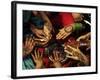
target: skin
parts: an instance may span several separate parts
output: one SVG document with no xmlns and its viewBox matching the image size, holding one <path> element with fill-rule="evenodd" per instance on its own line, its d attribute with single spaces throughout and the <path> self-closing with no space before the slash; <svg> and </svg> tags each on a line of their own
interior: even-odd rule
<svg viewBox="0 0 100 80">
<path fill-rule="evenodd" d="M 90 32 L 86 34 L 81 36 L 76 40 L 78 41 L 82 40 L 80 39 L 88 40 L 91 34 Z"/>
<path fill-rule="evenodd" d="M 83 19 L 83 18 L 82 14 L 78 13 L 72 13 L 72 15 L 74 19 L 75 22 L 82 21 Z"/>
<path fill-rule="evenodd" d="M 41 52 L 35 50 L 34 52 L 34 56 L 33 54 L 31 54 L 33 59 L 36 64 L 36 67 L 34 68 L 39 69 L 43 68 L 43 53 L 39 53 Z"/>
<path fill-rule="evenodd" d="M 60 29 L 58 34 L 56 35 L 56 39 L 64 39 L 69 36 L 72 32 L 72 28 L 74 24 L 75 23 L 72 24 L 68 26 L 64 26 L 64 28 Z M 72 15 L 74 19 L 75 22 L 78 22 L 83 20 L 83 16 L 79 13 L 72 13 Z"/>
<path fill-rule="evenodd" d="M 33 13 L 34 15 L 42 18 L 43 20 L 44 21 L 45 21 L 43 29 L 37 29 L 36 26 L 35 27 L 32 23 L 31 26 L 31 31 L 39 38 L 35 38 L 35 42 L 36 41 L 38 45 L 45 46 L 50 40 L 52 36 L 51 33 L 52 29 L 52 25 L 48 17 L 45 13 L 45 12 L 40 11 L 42 12 L 33 11 Z"/>
<path fill-rule="evenodd" d="M 87 42 L 86 45 L 83 45 L 87 47 L 86 51 L 87 50 L 91 48 L 90 47 L 91 43 L 90 45 L 91 40 L 89 40 L 91 33 L 90 32 L 86 34 L 81 36 L 77 39 L 78 42 L 82 42 L 80 41 L 83 40 Z"/>
<path fill-rule="evenodd" d="M 44 28 L 42 29 L 38 29 L 34 27 L 33 28 L 33 24 L 31 28 L 32 32 L 39 38 L 34 38 L 34 39 L 38 45 L 45 46 L 50 40 L 52 36 L 51 32 L 50 31 L 47 26 L 48 25 L 44 25 Z"/>
<path fill-rule="evenodd" d="M 69 27 L 65 27 L 59 30 L 59 32 L 56 36 L 56 39 L 64 39 L 72 33 L 72 26 L 70 25 Z"/>
<path fill-rule="evenodd" d="M 77 60 L 82 62 L 86 65 L 89 65 L 89 62 L 86 56 L 82 53 L 78 47 L 76 48 L 69 45 L 66 45 L 64 49 L 65 49 L 66 54 L 70 54 L 68 55 L 67 56 L 67 57 L 72 59 Z M 69 47 L 70 50 L 68 50 Z"/>
<path fill-rule="evenodd" d="M 29 55 L 34 47 L 35 46 L 35 42 L 32 37 L 33 36 L 26 36 L 26 39 L 24 44 L 23 45 L 23 56 Z"/>
<path fill-rule="evenodd" d="M 52 56 L 49 57 L 49 58 L 53 63 L 54 67 L 58 68 L 62 67 L 61 62 L 60 63 L 61 59 L 60 55 L 56 52 L 58 51 L 55 51 Z"/>
</svg>

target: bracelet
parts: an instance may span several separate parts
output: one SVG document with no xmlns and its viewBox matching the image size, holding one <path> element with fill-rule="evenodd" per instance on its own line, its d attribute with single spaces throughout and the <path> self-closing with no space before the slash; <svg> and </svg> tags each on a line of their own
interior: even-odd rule
<svg viewBox="0 0 100 80">
<path fill-rule="evenodd" d="M 72 30 L 72 26 L 71 25 L 69 26 L 71 29 L 69 30 L 67 30 L 68 26 L 67 28 L 64 28 L 64 31 L 67 33 L 71 32 Z"/>
</svg>

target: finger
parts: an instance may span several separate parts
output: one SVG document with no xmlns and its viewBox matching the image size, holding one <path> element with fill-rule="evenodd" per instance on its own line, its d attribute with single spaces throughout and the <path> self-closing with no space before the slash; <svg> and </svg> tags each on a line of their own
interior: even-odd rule
<svg viewBox="0 0 100 80">
<path fill-rule="evenodd" d="M 36 60 L 38 58 L 36 50 L 34 50 Z"/>
<path fill-rule="evenodd" d="M 53 53 L 54 59 L 55 61 L 56 59 L 56 53 Z"/>
<path fill-rule="evenodd" d="M 59 58 L 59 54 L 57 53 L 56 52 L 56 57 Z"/>
<path fill-rule="evenodd" d="M 64 39 L 72 33 L 66 33 L 65 36 L 62 37 L 62 39 Z"/>
<path fill-rule="evenodd" d="M 64 39 L 67 37 L 67 34 L 66 34 L 61 38 Z"/>
<path fill-rule="evenodd" d="M 35 45 L 32 41 L 29 46 L 29 48 L 31 51 L 34 47 Z"/>
<path fill-rule="evenodd" d="M 40 54 L 41 54 L 39 50 L 37 50 L 37 58 L 40 58 Z"/>
<path fill-rule="evenodd" d="M 68 51 L 69 50 L 64 50 L 67 54 L 72 55 L 72 52 Z"/>
<path fill-rule="evenodd" d="M 38 38 L 42 38 L 41 39 L 45 38 L 45 36 L 44 32 L 40 34 L 37 34 Z"/>
<path fill-rule="evenodd" d="M 41 59 L 43 57 L 43 53 L 41 53 L 40 57 L 41 55 Z"/>
<path fill-rule="evenodd" d="M 61 39 L 65 36 L 67 36 L 67 34 L 68 33 L 64 32 L 58 37 Z"/>
<path fill-rule="evenodd" d="M 56 36 L 57 40 L 58 38 L 61 34 L 61 32 L 59 32 Z"/>
<path fill-rule="evenodd" d="M 29 42 L 31 45 L 32 41 L 32 35 L 30 35 L 29 38 Z"/>
<path fill-rule="evenodd" d="M 27 42 L 27 46 L 30 47 L 31 42 L 30 41 L 30 37 L 28 37 Z"/>
<path fill-rule="evenodd" d="M 43 39 L 41 38 L 39 39 L 33 39 L 36 41 L 46 41 L 48 39 L 44 38 Z"/>
<path fill-rule="evenodd" d="M 78 39 L 77 37 L 77 41 L 79 41 L 83 38 L 82 37 L 81 35 Z"/>
<path fill-rule="evenodd" d="M 57 60 L 59 57 L 59 55 L 56 51 L 56 55 L 55 53 L 56 57 Z"/>
<path fill-rule="evenodd" d="M 53 59 L 57 60 L 59 58 L 57 57 L 58 55 L 56 52 L 55 54 L 55 58 Z"/>
<path fill-rule="evenodd" d="M 34 48 L 33 47 L 33 43 L 31 41 L 29 44 L 30 49 Z"/>
<path fill-rule="evenodd" d="M 67 58 L 72 58 L 70 59 L 78 60 L 78 57 L 74 56 L 76 57 L 72 56 L 67 56 Z"/>
<path fill-rule="evenodd" d="M 85 39 L 87 37 L 83 36 L 81 36 L 76 40 L 79 41 L 82 39 Z"/>
<path fill-rule="evenodd" d="M 35 41 L 33 39 L 31 43 L 33 43 L 30 45 L 35 46 Z"/>
<path fill-rule="evenodd" d="M 53 63 L 54 61 L 54 60 L 52 56 L 50 56 L 49 58 Z"/>
<path fill-rule="evenodd" d="M 63 37 L 64 33 L 62 33 L 58 35 L 57 38 L 57 39 L 61 39 Z"/>
<path fill-rule="evenodd" d="M 67 33 L 64 33 L 61 38 L 61 39 L 65 39 L 67 37 Z"/>
<path fill-rule="evenodd" d="M 66 46 L 71 49 L 73 51 L 77 51 L 77 49 L 69 45 Z"/>
<path fill-rule="evenodd" d="M 79 42 L 80 40 L 80 39 L 79 37 L 78 39 L 75 40 Z"/>
<path fill-rule="evenodd" d="M 61 38 L 64 34 L 64 32 L 59 32 L 61 33 L 58 33 L 56 37 L 57 39 L 61 39 Z"/>
<path fill-rule="evenodd" d="M 31 53 L 33 60 L 36 60 L 35 56 L 32 54 Z"/>
<path fill-rule="evenodd" d="M 57 38 L 60 34 L 64 33 L 64 30 L 62 29 L 58 31 L 60 32 L 57 34 Z"/>
<path fill-rule="evenodd" d="M 61 61 L 62 60 L 61 53 L 59 56 L 59 61 Z"/>
</svg>

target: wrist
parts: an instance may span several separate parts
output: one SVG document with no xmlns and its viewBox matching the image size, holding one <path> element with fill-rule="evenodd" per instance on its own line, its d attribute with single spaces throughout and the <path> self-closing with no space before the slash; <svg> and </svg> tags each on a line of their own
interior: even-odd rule
<svg viewBox="0 0 100 80">
<path fill-rule="evenodd" d="M 58 68 L 62 67 L 61 63 L 59 62 L 55 62 L 54 65 L 57 69 Z"/>
<path fill-rule="evenodd" d="M 36 69 L 40 69 L 43 68 L 43 65 L 36 64 Z"/>
<path fill-rule="evenodd" d="M 68 33 L 72 31 L 72 25 L 69 26 L 64 28 L 64 30 L 67 34 Z"/>
</svg>

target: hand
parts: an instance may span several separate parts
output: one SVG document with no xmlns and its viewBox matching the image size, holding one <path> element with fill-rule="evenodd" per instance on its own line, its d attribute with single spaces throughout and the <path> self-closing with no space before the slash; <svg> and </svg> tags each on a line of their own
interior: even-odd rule
<svg viewBox="0 0 100 80">
<path fill-rule="evenodd" d="M 76 40 L 79 42 L 81 43 L 79 44 L 83 44 L 79 46 L 86 46 L 87 47 L 86 50 L 90 49 L 91 41 L 89 38 L 90 38 L 90 32 L 86 34 L 81 36 Z"/>
<path fill-rule="evenodd" d="M 48 58 L 53 62 L 53 63 L 56 68 L 58 68 L 62 67 L 60 60 L 61 62 L 61 58 L 59 54 L 57 53 L 53 53 L 53 55 Z"/>
<path fill-rule="evenodd" d="M 90 32 L 86 34 L 81 36 L 77 39 L 77 41 L 84 40 L 89 40 L 89 38 L 91 34 Z"/>
<path fill-rule="evenodd" d="M 72 59 L 81 61 L 82 62 L 86 65 L 90 64 L 89 63 L 89 62 L 86 56 L 82 53 L 78 47 L 76 48 L 73 47 L 69 45 L 68 44 L 65 48 L 65 52 L 67 53 L 67 57 Z"/>
<path fill-rule="evenodd" d="M 31 52 L 35 45 L 35 41 L 33 40 L 32 36 L 27 36 L 25 42 L 25 44 L 23 44 L 23 56 L 25 56 L 31 53 Z"/>
<path fill-rule="evenodd" d="M 67 27 L 65 29 L 65 27 L 61 29 L 60 30 L 58 34 L 56 35 L 56 39 L 64 39 L 72 33 L 72 26 Z"/>
<path fill-rule="evenodd" d="M 74 19 L 75 23 L 76 22 L 82 21 L 84 16 L 82 14 L 78 13 L 72 13 L 72 15 Z"/>
<path fill-rule="evenodd" d="M 32 57 L 34 61 L 36 64 L 36 69 L 44 68 L 43 67 L 43 53 L 40 53 L 38 50 L 37 53 L 35 49 L 34 54 L 34 56 L 32 53 Z"/>
</svg>

